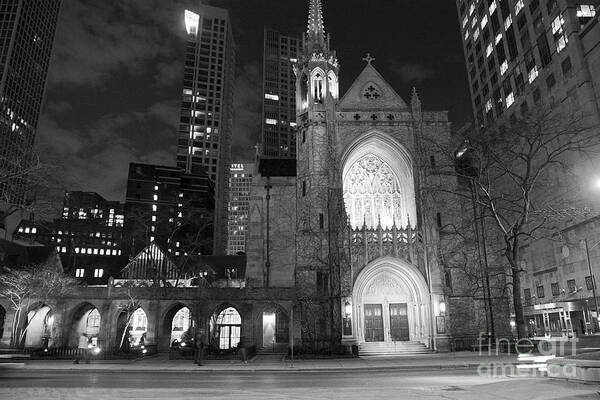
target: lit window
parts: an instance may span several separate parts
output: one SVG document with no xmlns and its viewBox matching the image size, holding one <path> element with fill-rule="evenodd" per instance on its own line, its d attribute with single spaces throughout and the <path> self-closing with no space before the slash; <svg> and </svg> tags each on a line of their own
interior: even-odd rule
<svg viewBox="0 0 600 400">
<path fill-rule="evenodd" d="M 152 215 L 152 219 L 151 217 L 152 222 L 156 222 L 156 216 L 154 215 Z"/>
<path fill-rule="evenodd" d="M 266 122 L 269 125 L 275 125 L 277 124 L 277 120 L 276 119 L 268 118 L 267 117 Z"/>
<path fill-rule="evenodd" d="M 488 18 L 487 15 L 484 15 L 482 18 L 481 22 L 480 26 L 481 24 L 481 29 L 484 29 L 486 26 L 488 22 Z"/>
<path fill-rule="evenodd" d="M 104 249 L 100 249 L 99 252 L 100 255 L 104 255 Z"/>
<path fill-rule="evenodd" d="M 179 197 L 181 198 L 185 195 L 183 193 L 179 193 Z"/>
<path fill-rule="evenodd" d="M 155 185 L 154 188 L 155 191 L 159 190 L 159 186 Z"/>
<path fill-rule="evenodd" d="M 495 0 L 492 0 L 492 1 L 489 7 L 489 14 L 492 15 L 496 9 L 497 5 Z"/>
<path fill-rule="evenodd" d="M 552 31 L 557 51 L 558 52 L 562 51 L 566 46 L 568 39 L 564 32 L 564 25 L 565 21 L 562 15 L 558 15 L 552 23 Z"/>
<path fill-rule="evenodd" d="M 61 249 L 62 253 L 66 253 L 67 251 L 66 247 L 62 247 L 62 251 Z"/>
<path fill-rule="evenodd" d="M 25 233 L 30 233 L 30 228 L 28 227 L 25 228 Z"/>
<path fill-rule="evenodd" d="M 274 94 L 265 93 L 265 99 L 277 101 L 279 101 L 279 96 Z"/>
<path fill-rule="evenodd" d="M 154 236 L 150 236 L 150 241 L 153 242 L 155 238 Z M 114 254 L 114 251 L 113 252 Z"/>
<path fill-rule="evenodd" d="M 112 255 L 117 255 L 117 250 L 113 249 L 112 251 Z"/>
<path fill-rule="evenodd" d="M 98 254 L 98 249 L 96 248 L 93 249 L 93 254 L 96 255 Z"/>
<path fill-rule="evenodd" d="M 465 15 L 462 22 L 462 26 L 464 29 L 467 24 L 468 22 L 468 17 L 469 16 Z"/>
<path fill-rule="evenodd" d="M 19 227 L 18 232 L 23 233 L 23 227 Z"/>
<path fill-rule="evenodd" d="M 512 19 L 510 15 L 505 19 L 504 26 L 505 30 L 509 30 L 507 29 L 511 26 L 512 22 Z"/>
<path fill-rule="evenodd" d="M 577 8 L 577 17 L 579 18 L 584 17 L 588 17 L 592 18 L 596 15 L 595 6 L 593 5 L 578 5 Z"/>
<path fill-rule="evenodd" d="M 156 195 L 153 195 L 153 200 L 156 201 L 158 200 L 158 195 L 154 194 Z"/>
<path fill-rule="evenodd" d="M 506 107 L 508 108 L 515 102 L 514 95 L 511 91 L 506 97 Z"/>
<path fill-rule="evenodd" d="M 465 41 L 468 40 L 469 36 L 470 36 L 470 32 L 468 31 L 469 30 L 465 31 L 464 39 Z"/>
<path fill-rule="evenodd" d="M 469 9 L 469 15 L 470 17 L 473 13 L 475 9 L 475 4 L 473 3 L 471 3 Z"/>
<path fill-rule="evenodd" d="M 94 270 L 94 277 L 97 278 L 101 278 L 103 276 L 104 270 L 100 268 Z"/>
<path fill-rule="evenodd" d="M 515 5 L 515 15 L 518 15 L 523 8 L 524 8 L 524 4 L 523 0 L 518 0 L 518 1 Z"/>
<path fill-rule="evenodd" d="M 529 72 L 529 73 L 528 77 L 530 85 L 533 81 L 534 82 L 538 75 L 538 70 L 537 66 L 534 66 Z"/>
<path fill-rule="evenodd" d="M 75 248 L 75 253 L 78 254 L 80 253 L 80 248 L 78 247 Z"/>
<path fill-rule="evenodd" d="M 480 32 L 478 27 L 474 32 L 473 37 L 474 35 L 474 40 L 477 40 L 479 36 Z"/>
<path fill-rule="evenodd" d="M 500 67 L 500 72 L 502 76 L 507 70 L 508 68 L 508 62 L 509 61 L 505 60 Z"/>
<path fill-rule="evenodd" d="M 476 16 L 475 19 L 474 17 L 471 23 L 471 28 L 473 28 L 478 24 L 478 20 Z"/>
<path fill-rule="evenodd" d="M 492 109 L 492 100 L 490 99 L 486 102 L 485 107 L 485 111 L 488 112 Z"/>
<path fill-rule="evenodd" d="M 502 38 L 502 33 L 498 33 L 496 37 L 495 38 L 495 44 L 498 44 Z"/>
<path fill-rule="evenodd" d="M 151 226 L 151 232 L 155 232 L 155 226 Z"/>
<path fill-rule="evenodd" d="M 154 203 L 152 206 L 152 211 L 155 212 L 157 211 L 157 207 Z"/>
<path fill-rule="evenodd" d="M 75 272 L 75 276 L 78 278 L 84 277 L 85 270 L 81 268 L 77 268 Z"/>
<path fill-rule="evenodd" d="M 92 249 L 91 248 L 87 248 L 87 254 L 92 254 Z"/>
<path fill-rule="evenodd" d="M 493 51 L 493 46 L 490 42 L 490 44 L 488 44 L 486 51 L 486 57 L 489 57 Z"/>
<path fill-rule="evenodd" d="M 31 233 L 34 234 L 38 231 L 37 230 L 34 226 L 32 229 L 31 227 Z"/>
</svg>

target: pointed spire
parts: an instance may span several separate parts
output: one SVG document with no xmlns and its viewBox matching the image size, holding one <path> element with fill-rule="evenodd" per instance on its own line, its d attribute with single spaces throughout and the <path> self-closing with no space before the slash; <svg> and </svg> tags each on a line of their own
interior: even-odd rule
<svg viewBox="0 0 600 400">
<path fill-rule="evenodd" d="M 322 11 L 321 0 L 310 0 L 308 20 L 307 38 L 308 46 L 308 51 L 313 52 L 318 51 L 322 52 L 326 51 L 327 47 Z"/>
<path fill-rule="evenodd" d="M 411 105 L 415 106 L 416 105 L 421 106 L 420 98 L 419 98 L 416 87 L 413 87 L 411 101 Z"/>
</svg>

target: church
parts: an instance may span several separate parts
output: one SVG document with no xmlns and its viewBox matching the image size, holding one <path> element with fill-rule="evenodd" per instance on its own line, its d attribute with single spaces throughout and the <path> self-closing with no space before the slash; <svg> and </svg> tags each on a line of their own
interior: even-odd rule
<svg viewBox="0 0 600 400">
<path fill-rule="evenodd" d="M 437 185 L 457 185 L 452 174 L 439 175 L 435 152 L 425 139 L 432 136 L 442 143 L 450 143 L 450 124 L 446 111 L 425 111 L 415 89 L 407 103 L 374 67 L 374 59 L 368 54 L 362 71 L 343 95 L 339 86 L 340 64 L 325 32 L 320 0 L 311 0 L 302 56 L 295 63 L 297 120 L 296 159 L 266 158 L 257 154 L 251 189 L 245 256 L 190 257 L 185 278 L 177 274 L 177 266 L 159 246 L 152 244 L 89 285 L 80 287 L 64 297 L 33 303 L 26 311 L 28 328 L 23 340 L 26 347 L 73 348 L 80 334 L 85 332 L 107 351 L 120 351 L 127 331 L 133 344 L 142 342 L 160 352 L 166 352 L 187 333 L 203 335 L 209 346 L 217 351 L 235 349 L 240 343 L 264 351 L 286 352 L 292 346 L 303 352 L 347 352 L 357 349 L 360 355 L 421 353 L 453 350 L 458 337 L 477 338 L 484 324 L 477 320 L 482 313 L 472 296 L 450 296 L 453 279 L 442 262 L 440 239 L 441 218 L 451 214 L 448 203 L 439 196 L 427 195 L 425 189 L 434 179 Z M 0 298 L 0 315 L 5 321 L 0 343 L 9 345 L 15 319 L 8 300 Z"/>
</svg>

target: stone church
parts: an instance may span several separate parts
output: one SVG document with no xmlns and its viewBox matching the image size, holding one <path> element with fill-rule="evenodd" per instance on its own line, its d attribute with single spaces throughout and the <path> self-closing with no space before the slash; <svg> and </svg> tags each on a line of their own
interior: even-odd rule
<svg viewBox="0 0 600 400">
<path fill-rule="evenodd" d="M 472 320 L 479 314 L 470 297 L 447 296 L 450 281 L 440 262 L 440 215 L 447 215 L 447 204 L 422 194 L 432 178 L 456 186 L 450 174 L 442 178 L 434 173 L 436 156 L 425 140 L 426 136 L 450 141 L 450 125 L 446 111 L 424 111 L 415 89 L 408 104 L 377 71 L 369 54 L 364 60 L 367 64 L 343 96 L 339 87 L 340 64 L 325 32 L 320 0 L 311 0 L 302 55 L 293 66 L 297 77 L 297 160 L 257 157 L 251 191 L 246 256 L 211 257 L 191 256 L 184 277 L 166 252 L 152 244 L 135 257 L 101 270 L 81 259 L 78 269 L 93 268 L 96 278 L 67 296 L 34 303 L 25 311 L 29 322 L 24 346 L 74 347 L 80 334 L 87 333 L 104 349 L 119 351 L 128 330 L 132 347 L 141 342 L 167 352 L 186 332 L 201 333 L 215 350 L 231 350 L 241 342 L 263 350 L 284 351 L 292 344 L 303 351 L 343 351 L 357 345 L 361 354 L 447 351 L 457 335 L 477 337 L 480 329 Z M 7 299 L 0 299 L 0 345 L 10 344 L 14 314 Z"/>
<path fill-rule="evenodd" d="M 294 67 L 297 78 L 297 158 L 293 166 L 287 160 L 258 159 L 250 206 L 247 275 L 249 285 L 256 287 L 287 287 L 296 289 L 295 310 L 297 329 L 295 336 L 303 341 L 322 338 L 337 339 L 344 344 L 361 344 L 361 352 L 391 352 L 403 342 L 407 347 L 445 350 L 448 346 L 446 307 L 442 284 L 443 271 L 438 263 L 437 246 L 437 228 L 433 211 L 420 196 L 418 188 L 426 177 L 421 168 L 431 157 L 424 148 L 423 135 L 450 137 L 450 125 L 446 112 L 423 111 L 415 89 L 408 105 L 376 70 L 369 54 L 365 59 L 366 66 L 345 94 L 341 95 L 339 85 L 339 62 L 325 33 L 321 5 L 319 0 L 310 2 L 308 30 L 304 38 L 304 53 Z"/>
</svg>

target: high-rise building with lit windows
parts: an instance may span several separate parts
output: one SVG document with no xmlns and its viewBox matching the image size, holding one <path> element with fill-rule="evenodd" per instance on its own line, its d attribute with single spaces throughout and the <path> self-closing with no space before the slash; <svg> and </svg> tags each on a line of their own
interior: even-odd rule
<svg viewBox="0 0 600 400">
<path fill-rule="evenodd" d="M 21 204 L 25 199 L 26 172 L 32 161 L 32 152 L 45 90 L 46 78 L 51 56 L 57 22 L 62 0 L 0 0 L 0 177 L 0 201 Z"/>
<path fill-rule="evenodd" d="M 235 255 L 241 252 L 245 253 L 246 236 L 248 228 L 248 218 L 251 188 L 254 164 L 232 164 L 230 168 L 229 187 L 228 239 L 227 250 L 227 255 Z"/>
<path fill-rule="evenodd" d="M 185 255 L 212 254 L 212 240 L 214 204 L 214 185 L 206 173 L 189 174 L 177 167 L 130 163 L 127 185 L 125 208 L 125 247 L 129 254 L 136 254 L 151 243 L 155 243 L 165 251 L 171 251 L 174 256 Z"/>
<path fill-rule="evenodd" d="M 215 185 L 214 254 L 221 254 L 225 252 L 227 237 L 227 222 L 228 178 L 230 161 L 235 63 L 235 46 L 228 11 L 224 9 L 201 5 L 197 9 L 185 11 L 185 24 L 187 35 L 184 70 L 182 100 L 177 151 L 177 166 L 189 174 L 206 172 Z"/>
<path fill-rule="evenodd" d="M 296 159 L 296 142 L 295 138 L 296 126 L 296 106 L 295 102 L 296 90 L 296 78 L 293 70 L 292 63 L 297 61 L 301 50 L 302 42 L 298 37 L 286 36 L 277 31 L 264 28 L 263 80 L 263 109 L 262 132 L 262 154 L 268 157 L 289 158 Z"/>
<path fill-rule="evenodd" d="M 488 124 L 500 117 L 520 114 L 543 105 L 553 107 L 569 106 L 585 112 L 597 121 L 599 120 L 600 94 L 600 27 L 598 23 L 599 0 L 456 0 L 475 120 L 479 126 Z"/>
</svg>

